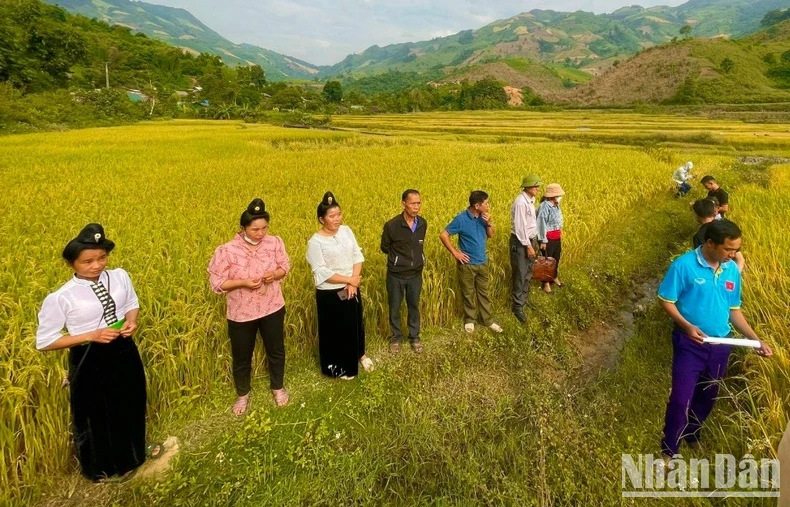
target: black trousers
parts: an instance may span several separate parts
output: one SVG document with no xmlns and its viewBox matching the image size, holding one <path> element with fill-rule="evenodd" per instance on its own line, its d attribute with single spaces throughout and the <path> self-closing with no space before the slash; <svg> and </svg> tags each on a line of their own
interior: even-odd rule
<svg viewBox="0 0 790 507">
<path fill-rule="evenodd" d="M 237 322 L 228 320 L 228 332 L 231 343 L 234 382 L 238 396 L 243 396 L 249 393 L 251 389 L 250 385 L 252 365 L 252 359 L 258 332 L 260 332 L 265 349 L 270 379 L 270 388 L 274 390 L 283 388 L 283 383 L 285 363 L 284 330 L 285 306 L 274 313 L 252 321 L 244 322 Z"/>
<path fill-rule="evenodd" d="M 562 239 L 558 239 L 554 240 L 548 240 L 547 243 L 545 252 L 545 256 L 555 258 L 556 262 L 557 269 L 555 277 L 559 278 L 558 277 L 558 271 L 562 249 Z"/>
<path fill-rule="evenodd" d="M 92 343 L 70 348 L 69 354 L 70 403 L 72 414 L 74 442 L 83 475 L 94 481 L 115 475 L 122 475 L 138 467 L 145 461 L 146 405 L 146 381 L 142 362 L 137 348 L 132 338 L 119 337 L 108 344 Z"/>
<path fill-rule="evenodd" d="M 420 332 L 420 314 L 419 303 L 422 286 L 422 273 L 408 278 L 401 278 L 388 272 L 386 279 L 386 286 L 388 295 L 389 319 L 392 336 L 391 343 L 400 343 L 404 337 L 401 328 L 401 304 L 405 294 L 407 309 L 407 315 L 408 337 L 410 341 L 419 340 Z"/>
<path fill-rule="evenodd" d="M 365 353 L 365 333 L 363 317 L 362 293 L 360 289 L 355 298 L 341 300 L 337 294 L 343 290 L 320 290 L 316 289 L 318 328 L 318 339 L 321 370 L 324 375 L 331 377 L 354 376 L 358 375 L 359 360 Z"/>
</svg>

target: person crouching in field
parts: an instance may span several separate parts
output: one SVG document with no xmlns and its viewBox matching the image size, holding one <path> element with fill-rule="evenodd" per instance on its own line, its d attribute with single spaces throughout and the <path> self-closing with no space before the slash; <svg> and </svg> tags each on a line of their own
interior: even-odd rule
<svg viewBox="0 0 790 507">
<path fill-rule="evenodd" d="M 551 293 L 551 284 L 553 283 L 558 287 L 563 287 L 558 277 L 558 271 L 562 249 L 562 240 L 563 214 L 560 205 L 560 201 L 564 195 L 564 191 L 558 183 L 552 183 L 547 186 L 545 194 L 537 212 L 537 223 L 538 239 L 542 253 L 546 256 L 555 258 L 557 270 L 553 282 L 547 282 L 543 284 L 543 291 Z"/>
<path fill-rule="evenodd" d="M 677 190 L 676 197 L 683 197 L 691 190 L 692 186 L 687 182 L 693 178 L 693 176 L 690 171 L 693 167 L 693 163 L 690 161 L 678 168 L 677 168 L 673 174 L 672 179 L 677 186 Z"/>
<path fill-rule="evenodd" d="M 469 333 L 473 332 L 476 321 L 481 320 L 483 325 L 499 334 L 504 330 L 494 321 L 491 312 L 492 303 L 489 296 L 490 274 L 487 262 L 486 247 L 487 238 L 494 238 L 495 230 L 489 211 L 488 194 L 480 189 L 472 192 L 469 198 L 469 207 L 457 215 L 440 234 L 440 240 L 457 261 L 459 282 L 461 289 L 464 311 L 464 330 Z M 451 243 L 450 236 L 458 234 L 458 249 Z"/>
<path fill-rule="evenodd" d="M 73 437 L 82 474 L 95 482 L 115 475 L 130 476 L 146 459 L 145 435 L 146 431 L 146 380 L 141 358 L 132 336 L 137 329 L 139 302 L 128 273 L 120 268 L 107 270 L 108 256 L 116 245 L 106 237 L 102 225 L 93 223 L 86 226 L 63 250 L 62 256 L 75 273 L 70 280 L 45 298 L 38 317 L 39 324 L 36 336 L 36 348 L 47 351 L 69 349 L 69 382 Z"/>
<path fill-rule="evenodd" d="M 719 382 L 725 375 L 731 346 L 704 344 L 703 337 L 726 337 L 731 335 L 730 325 L 747 338 L 758 339 L 741 311 L 741 274 L 731 261 L 741 246 L 741 230 L 733 223 L 725 220 L 712 222 L 706 230 L 704 245 L 681 256 L 672 263 L 657 291 L 661 306 L 676 324 L 672 334 L 673 350 L 672 385 L 665 416 L 664 437 L 661 444 L 664 461 L 668 462 L 678 451 L 682 438 L 694 448 L 699 445 L 701 427 L 713 408 L 719 389 Z M 769 358 L 773 353 L 768 345 L 762 342 L 756 354 Z"/>
<path fill-rule="evenodd" d="M 526 322 L 525 306 L 535 308 L 529 301 L 529 292 L 533 266 L 537 255 L 538 245 L 537 219 L 535 205 L 535 198 L 538 193 L 542 183 L 537 175 L 532 174 L 523 178 L 521 185 L 521 191 L 514 201 L 511 207 L 511 233 L 509 239 L 509 250 L 511 270 L 511 287 L 512 311 L 517 320 L 522 323 Z"/>
<path fill-rule="evenodd" d="M 358 363 L 362 365 L 365 371 L 372 371 L 374 367 L 372 360 L 365 353 L 365 335 L 362 296 L 360 288 L 362 267 L 364 256 L 352 230 L 348 226 L 342 225 L 342 211 L 332 192 L 326 192 L 317 208 L 317 218 L 322 227 L 309 239 L 307 247 L 307 261 L 311 267 L 316 289 L 319 352 L 322 373 L 327 376 L 349 380 L 355 378 L 358 373 Z"/>
<path fill-rule="evenodd" d="M 382 233 L 380 245 L 381 251 L 387 255 L 387 266 L 386 285 L 388 296 L 389 318 L 392 335 L 389 347 L 390 353 L 398 353 L 403 336 L 400 313 L 401 303 L 405 295 L 407 307 L 408 337 L 413 351 L 418 354 L 423 352 L 423 346 L 420 337 L 420 312 L 419 305 L 422 286 L 422 274 L 425 260 L 424 255 L 424 242 L 427 230 L 427 222 L 419 214 L 421 206 L 421 196 L 417 190 L 409 189 L 403 192 L 401 203 L 404 211 L 385 223 Z"/>
<path fill-rule="evenodd" d="M 216 293 L 226 295 L 228 334 L 231 344 L 233 375 L 237 398 L 232 407 L 233 415 L 241 415 L 247 411 L 251 388 L 252 358 L 259 332 L 266 352 L 272 393 L 277 407 L 288 404 L 289 396 L 283 386 L 285 362 L 284 334 L 285 302 L 281 288 L 281 281 L 290 270 L 290 262 L 282 239 L 269 234 L 270 214 L 266 211 L 264 201 L 256 197 L 240 216 L 240 229 L 234 238 L 216 249 L 208 268 L 212 290 Z"/>
<path fill-rule="evenodd" d="M 701 246 L 705 243 L 705 236 L 708 226 L 715 221 L 716 217 L 717 205 L 714 198 L 705 198 L 696 201 L 692 204 L 692 208 L 695 214 L 695 218 L 700 225 L 692 240 L 693 248 L 697 248 Z M 742 252 L 738 251 L 735 256 L 734 261 L 740 272 L 743 272 L 745 265 L 745 259 Z"/>
</svg>

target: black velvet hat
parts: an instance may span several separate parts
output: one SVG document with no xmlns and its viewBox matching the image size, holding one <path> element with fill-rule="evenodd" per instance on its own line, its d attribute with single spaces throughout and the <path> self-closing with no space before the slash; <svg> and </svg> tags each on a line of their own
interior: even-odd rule
<svg viewBox="0 0 790 507">
<path fill-rule="evenodd" d="M 64 249 L 62 255 L 68 262 L 74 262 L 82 251 L 89 249 L 98 249 L 105 250 L 108 254 L 116 247 L 114 242 L 106 238 L 104 228 L 99 223 L 92 223 L 85 226 L 76 237 L 69 242 Z"/>
</svg>

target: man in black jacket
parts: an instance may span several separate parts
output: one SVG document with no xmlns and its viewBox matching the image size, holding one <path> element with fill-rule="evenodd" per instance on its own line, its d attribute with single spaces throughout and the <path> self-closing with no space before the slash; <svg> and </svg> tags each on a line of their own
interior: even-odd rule
<svg viewBox="0 0 790 507">
<path fill-rule="evenodd" d="M 421 206 L 421 196 L 417 190 L 407 188 L 402 195 L 403 212 L 384 224 L 381 240 L 381 251 L 387 255 L 387 271 L 386 284 L 388 295 L 389 317 L 392 334 L 390 345 L 390 352 L 398 354 L 403 336 L 401 329 L 400 309 L 404 294 L 407 303 L 409 340 L 415 353 L 422 353 L 423 347 L 419 337 L 420 327 L 419 299 L 422 287 L 422 273 L 424 265 L 423 247 L 427 229 L 427 222 L 419 214 Z"/>
</svg>

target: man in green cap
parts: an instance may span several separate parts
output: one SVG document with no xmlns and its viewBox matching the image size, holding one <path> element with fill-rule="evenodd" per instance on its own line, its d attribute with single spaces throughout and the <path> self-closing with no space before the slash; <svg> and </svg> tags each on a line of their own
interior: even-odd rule
<svg viewBox="0 0 790 507">
<path fill-rule="evenodd" d="M 537 175 L 531 174 L 524 177 L 521 184 L 522 190 L 516 198 L 511 209 L 512 226 L 509 242 L 510 262 L 512 270 L 512 310 L 516 318 L 522 323 L 526 322 L 526 316 L 524 312 L 524 306 L 534 307 L 529 301 L 529 289 L 532 276 L 532 268 L 536 258 L 538 249 L 535 199 L 542 183 Z"/>
</svg>

